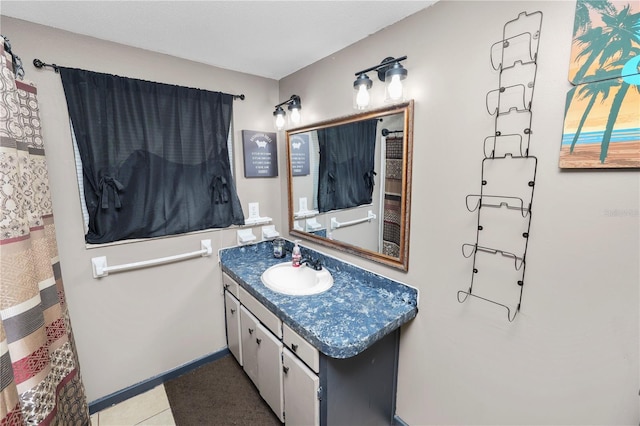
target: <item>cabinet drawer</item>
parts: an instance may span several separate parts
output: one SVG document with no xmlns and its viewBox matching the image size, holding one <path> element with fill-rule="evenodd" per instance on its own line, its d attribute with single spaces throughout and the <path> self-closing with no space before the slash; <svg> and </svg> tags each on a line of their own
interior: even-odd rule
<svg viewBox="0 0 640 426">
<path fill-rule="evenodd" d="M 280 339 L 282 339 L 282 323 L 278 317 L 267 309 L 264 305 L 247 292 L 244 288 L 238 287 L 240 302 L 261 322 L 275 335 Z"/>
<path fill-rule="evenodd" d="M 225 273 L 223 271 L 222 276 L 222 278 L 223 288 L 227 290 L 237 298 L 239 298 L 239 285 L 230 277 Z"/>
<path fill-rule="evenodd" d="M 315 373 L 319 373 L 319 351 L 298 334 L 290 328 L 287 324 L 283 324 L 283 339 L 284 345 L 290 349 L 312 369 Z"/>
</svg>

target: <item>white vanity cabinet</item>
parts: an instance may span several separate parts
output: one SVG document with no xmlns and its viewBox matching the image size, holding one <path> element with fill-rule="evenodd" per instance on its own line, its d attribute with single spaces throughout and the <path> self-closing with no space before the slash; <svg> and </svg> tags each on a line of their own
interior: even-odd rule
<svg viewBox="0 0 640 426">
<path fill-rule="evenodd" d="M 240 332 L 242 348 L 243 369 L 248 376 L 257 387 L 259 386 L 258 375 L 258 345 L 256 341 L 257 330 L 259 322 L 244 306 L 240 306 L 240 314 L 241 332 Z"/>
<path fill-rule="evenodd" d="M 286 423 L 293 425 L 319 425 L 320 418 L 319 381 L 319 377 L 312 371 L 299 359 L 292 352 L 285 348 L 283 352 L 283 370 L 284 396 L 286 403 Z"/>
<path fill-rule="evenodd" d="M 240 302 L 229 292 L 225 290 L 225 309 L 226 327 L 228 347 L 232 354 L 241 366 L 243 365 L 241 340 L 240 333 L 241 329 L 240 320 Z"/>
<path fill-rule="evenodd" d="M 231 281 L 229 277 L 225 275 L 225 303 L 227 338 L 229 349 L 259 391 L 262 397 L 272 409 L 281 421 L 284 421 L 284 411 L 282 358 L 283 344 L 279 337 L 275 333 L 282 335 L 281 326 L 281 321 L 235 283 Z M 254 311 L 248 310 L 248 306 L 252 307 Z M 234 293 L 238 295 L 239 299 L 235 298 Z M 268 324 L 269 328 L 262 324 Z"/>
<path fill-rule="evenodd" d="M 290 410 L 286 415 L 286 423 L 293 425 L 319 425 L 319 402 L 318 397 L 319 377 L 312 371 L 291 352 L 287 349 L 288 354 L 284 355 L 282 322 L 253 297 L 225 274 L 223 274 L 227 337 L 229 350 L 255 385 L 264 399 L 281 421 L 285 422 L 285 410 Z M 285 326 L 286 336 L 289 346 L 301 351 L 310 359 L 315 360 L 317 371 L 318 355 L 317 350 L 304 341 L 294 332 Z M 285 390 L 289 396 L 285 397 Z M 287 399 L 289 403 L 285 406 Z"/>
<path fill-rule="evenodd" d="M 244 289 L 223 273 L 223 281 L 225 288 L 226 317 L 229 348 L 258 389 L 262 397 L 281 420 L 288 425 L 314 425 L 351 424 L 388 425 L 393 423 L 397 375 L 397 365 L 400 330 L 396 330 L 386 335 L 362 352 L 349 358 L 340 359 L 326 356 L 297 333 Z M 240 347 L 240 355 L 235 355 L 233 347 Z M 239 332 L 235 329 L 239 314 Z"/>
<path fill-rule="evenodd" d="M 282 342 L 263 326 L 257 318 L 242 305 L 240 309 L 242 356 L 244 362 L 243 369 L 256 386 L 263 398 L 282 421 L 284 408 L 283 403 L 282 360 L 282 353 L 283 347 Z"/>
<path fill-rule="evenodd" d="M 284 413 L 283 374 L 282 362 L 283 346 L 282 342 L 260 324 L 258 324 L 256 338 L 256 342 L 258 346 L 258 388 L 262 397 L 276 414 L 281 421 L 284 421 Z"/>
</svg>

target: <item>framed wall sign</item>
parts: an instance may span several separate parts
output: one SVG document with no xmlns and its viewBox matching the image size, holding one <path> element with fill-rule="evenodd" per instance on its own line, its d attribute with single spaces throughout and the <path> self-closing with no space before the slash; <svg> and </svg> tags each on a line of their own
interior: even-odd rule
<svg viewBox="0 0 640 426">
<path fill-rule="evenodd" d="M 306 176 L 310 174 L 309 143 L 309 133 L 305 133 L 294 135 L 290 138 L 290 144 L 292 175 L 295 176 Z"/>
<path fill-rule="evenodd" d="M 242 130 L 244 165 L 244 176 L 247 178 L 274 177 L 278 176 L 277 149 L 277 138 L 276 133 L 272 133 L 247 130 Z"/>
</svg>

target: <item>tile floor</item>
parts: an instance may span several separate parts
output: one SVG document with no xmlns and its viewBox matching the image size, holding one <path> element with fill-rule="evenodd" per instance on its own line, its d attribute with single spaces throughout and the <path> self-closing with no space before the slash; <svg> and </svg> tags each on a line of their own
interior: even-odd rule
<svg viewBox="0 0 640 426">
<path fill-rule="evenodd" d="M 138 425 L 159 426 L 175 426 L 175 424 L 163 384 L 155 388 L 92 415 L 91 420 L 92 426 L 134 426 Z"/>
</svg>

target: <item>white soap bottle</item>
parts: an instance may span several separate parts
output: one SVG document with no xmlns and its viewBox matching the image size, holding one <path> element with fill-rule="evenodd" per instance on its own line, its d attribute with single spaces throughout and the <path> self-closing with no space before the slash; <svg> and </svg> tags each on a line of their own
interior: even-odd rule
<svg viewBox="0 0 640 426">
<path fill-rule="evenodd" d="M 292 250 L 292 266 L 294 267 L 298 267 L 300 266 L 301 258 L 301 251 L 299 246 L 298 245 L 299 240 L 295 240 L 295 244 Z"/>
</svg>

